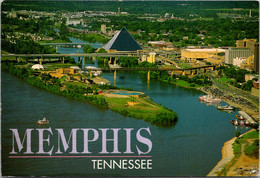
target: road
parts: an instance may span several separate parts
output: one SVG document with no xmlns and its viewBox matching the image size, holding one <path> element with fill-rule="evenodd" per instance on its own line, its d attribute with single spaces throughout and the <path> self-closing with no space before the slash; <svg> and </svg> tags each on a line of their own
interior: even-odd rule
<svg viewBox="0 0 260 178">
<path fill-rule="evenodd" d="M 236 95 L 247 99 L 254 103 L 256 105 L 257 105 L 258 108 L 259 104 L 259 98 L 250 94 L 246 93 L 246 92 L 239 89 L 234 89 L 225 85 L 219 84 L 214 77 L 209 74 L 208 75 L 211 79 L 214 85 L 221 89 L 225 91 L 231 92 L 231 93 Z"/>
</svg>

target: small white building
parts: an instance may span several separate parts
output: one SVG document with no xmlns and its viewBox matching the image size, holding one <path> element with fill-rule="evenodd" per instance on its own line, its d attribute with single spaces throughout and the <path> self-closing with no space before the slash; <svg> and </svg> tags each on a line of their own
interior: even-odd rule
<svg viewBox="0 0 260 178">
<path fill-rule="evenodd" d="M 36 64 L 31 67 L 33 70 L 37 70 L 44 69 L 44 66 L 40 64 Z"/>
</svg>

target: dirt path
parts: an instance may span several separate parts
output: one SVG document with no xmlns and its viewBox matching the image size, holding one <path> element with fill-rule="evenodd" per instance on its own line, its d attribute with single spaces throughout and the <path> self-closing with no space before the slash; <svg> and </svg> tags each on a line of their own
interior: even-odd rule
<svg viewBox="0 0 260 178">
<path fill-rule="evenodd" d="M 241 155 L 237 160 L 234 165 L 229 168 L 226 173 L 226 176 L 255 176 L 258 174 L 250 174 L 250 170 L 259 169 L 259 159 L 251 158 L 245 155 L 244 150 L 245 144 L 242 144 L 241 153 Z M 238 168 L 242 168 L 244 171 L 243 173 L 239 175 L 237 171 Z"/>
</svg>

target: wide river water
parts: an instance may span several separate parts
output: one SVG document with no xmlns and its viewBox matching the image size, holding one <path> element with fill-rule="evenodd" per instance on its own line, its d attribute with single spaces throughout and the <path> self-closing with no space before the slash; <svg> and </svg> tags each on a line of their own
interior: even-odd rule
<svg viewBox="0 0 260 178">
<path fill-rule="evenodd" d="M 1 73 L 2 99 L 2 113 L 1 117 L 2 131 L 2 175 L 61 176 L 161 176 L 206 176 L 221 158 L 221 149 L 224 143 L 235 135 L 236 129 L 242 133 L 246 132 L 249 128 L 235 128 L 230 122 L 237 115 L 237 110 L 231 113 L 222 112 L 217 110 L 216 106 L 209 105 L 199 102 L 198 97 L 204 93 L 193 89 L 188 89 L 153 80 L 149 85 L 141 79 L 138 73 L 134 72 L 125 73 L 117 72 L 117 86 L 129 87 L 135 90 L 143 92 L 156 102 L 177 112 L 179 117 L 175 127 L 169 128 L 160 128 L 152 125 L 144 121 L 126 117 L 108 110 L 100 109 L 92 105 L 62 97 L 28 85 L 23 81 L 9 74 L 5 73 Z M 44 148 L 46 152 L 54 145 L 54 151 L 57 151 L 57 135 L 54 128 L 63 128 L 67 139 L 72 128 L 93 128 L 97 130 L 100 128 L 133 128 L 131 139 L 131 147 L 134 154 L 129 155 L 137 155 L 136 145 L 143 150 L 147 150 L 147 146 L 137 142 L 135 135 L 138 129 L 150 127 L 151 136 L 142 134 L 152 140 L 152 151 L 148 154 L 152 160 L 152 170 L 137 170 L 107 169 L 101 170 L 93 169 L 91 160 L 98 158 L 9 158 L 12 147 L 12 133 L 9 129 L 15 128 L 19 130 L 20 137 L 22 139 L 27 128 L 39 128 L 36 124 L 37 120 L 46 117 L 51 121 L 48 127 L 52 127 L 53 134 L 49 147 L 45 141 Z M 98 152 L 101 151 L 101 138 L 89 145 L 94 155 L 99 155 Z M 125 151 L 125 144 L 126 140 L 124 132 L 120 130 L 119 139 L 119 150 Z M 32 150 L 38 151 L 38 133 L 32 130 Z M 113 73 L 104 73 L 103 76 L 113 84 Z M 82 135 L 78 135 L 78 145 L 79 150 L 83 148 L 83 142 Z M 149 159 L 147 158 L 105 158 L 105 160 L 116 159 Z M 112 149 L 112 142 L 108 144 L 108 151 Z M 16 144 L 14 149 L 18 150 Z M 48 138 L 46 134 L 43 138 Z M 111 134 L 107 136 L 111 138 Z"/>
</svg>

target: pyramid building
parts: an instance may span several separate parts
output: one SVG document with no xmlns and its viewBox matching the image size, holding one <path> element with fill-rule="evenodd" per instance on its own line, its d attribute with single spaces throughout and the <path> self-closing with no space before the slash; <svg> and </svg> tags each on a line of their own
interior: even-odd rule
<svg viewBox="0 0 260 178">
<path fill-rule="evenodd" d="M 128 31 L 123 27 L 106 45 L 104 45 L 104 49 L 107 50 L 125 51 L 133 51 L 142 50 L 142 48 L 140 46 Z"/>
</svg>

